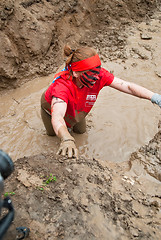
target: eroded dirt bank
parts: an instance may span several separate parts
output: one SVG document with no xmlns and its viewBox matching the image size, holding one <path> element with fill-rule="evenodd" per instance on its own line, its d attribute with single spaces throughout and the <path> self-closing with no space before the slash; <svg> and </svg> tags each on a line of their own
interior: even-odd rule
<svg viewBox="0 0 161 240">
<path fill-rule="evenodd" d="M 16 218 L 5 239 L 10 240 L 16 236 L 15 227 L 22 225 L 29 227 L 31 231 L 29 239 L 36 240 L 77 239 L 96 240 L 100 239 L 105 240 L 144 239 L 159 240 L 161 237 L 161 199 L 160 168 L 161 150 L 160 145 L 161 133 L 160 128 L 158 133 L 150 143 L 131 155 L 130 162 L 115 164 L 97 159 L 89 159 L 79 158 L 78 162 L 74 159 L 68 160 L 63 159 L 51 154 L 49 155 L 42 154 L 37 156 L 19 159 L 15 164 L 16 170 L 10 179 L 8 179 L 7 190 L 16 192 L 12 198 L 16 209 Z M 46 187 L 41 183 L 47 180 L 51 173 L 56 177 L 56 181 L 49 183 Z"/>
<path fill-rule="evenodd" d="M 69 1 L 51 0 L 0 0 L 0 40 L 2 47 L 0 49 L 0 89 L 7 88 L 16 87 L 26 81 L 38 75 L 48 75 L 54 71 L 62 62 L 62 48 L 66 42 L 76 45 L 85 45 L 94 46 L 103 52 L 102 58 L 114 59 L 119 58 L 127 58 L 123 50 L 126 40 L 126 35 L 125 30 L 131 23 L 143 20 L 149 20 L 155 10 L 159 9 L 159 1 L 151 0 L 127 0 L 117 1 L 101 0 L 97 1 L 93 0 L 87 1 L 67 0 Z"/>
</svg>

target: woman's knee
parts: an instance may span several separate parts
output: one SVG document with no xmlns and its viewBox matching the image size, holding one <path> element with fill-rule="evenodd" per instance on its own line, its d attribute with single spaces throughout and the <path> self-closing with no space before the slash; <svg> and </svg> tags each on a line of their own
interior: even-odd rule
<svg viewBox="0 0 161 240">
<path fill-rule="evenodd" d="M 86 132 L 86 121 L 84 118 L 82 121 L 77 123 L 77 124 L 74 125 L 73 130 L 75 133 L 82 134 Z"/>
</svg>

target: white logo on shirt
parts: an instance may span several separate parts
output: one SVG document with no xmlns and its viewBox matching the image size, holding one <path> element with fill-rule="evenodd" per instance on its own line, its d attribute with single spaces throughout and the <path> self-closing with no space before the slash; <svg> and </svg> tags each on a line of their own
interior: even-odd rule
<svg viewBox="0 0 161 240">
<path fill-rule="evenodd" d="M 95 94 L 90 94 L 92 95 L 87 95 L 85 105 L 87 107 L 92 107 L 93 106 L 95 102 L 97 97 L 96 96 Z"/>
<path fill-rule="evenodd" d="M 96 101 L 96 95 L 87 95 L 86 100 L 91 101 Z"/>
</svg>

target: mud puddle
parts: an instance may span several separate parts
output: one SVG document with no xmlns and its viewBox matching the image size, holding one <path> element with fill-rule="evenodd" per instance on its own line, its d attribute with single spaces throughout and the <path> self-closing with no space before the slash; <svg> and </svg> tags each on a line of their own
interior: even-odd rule
<svg viewBox="0 0 161 240">
<path fill-rule="evenodd" d="M 30 235 L 27 239 L 44 240 L 72 239 L 105 240 L 110 239 L 117 240 L 140 239 L 161 240 L 161 235 L 161 190 L 160 186 L 161 134 L 161 121 L 158 132 L 158 123 L 161 118 L 159 108 L 146 101 L 129 96 L 109 88 L 103 89 L 96 104 L 88 117 L 88 126 L 87 133 L 82 135 L 76 135 L 77 144 L 82 156 L 78 159 L 64 159 L 55 155 L 59 142 L 57 138 L 47 136 L 40 118 L 40 106 L 39 101 L 41 94 L 52 80 L 52 76 L 36 79 L 15 90 L 8 91 L 0 97 L 1 111 L 1 136 L 0 143 L 2 148 L 9 153 L 16 160 L 14 173 L 5 181 L 5 191 L 16 193 L 12 198 L 16 212 L 15 219 L 6 236 L 6 240 L 16 239 L 16 227 L 25 226 L 30 228 Z M 112 62 L 106 62 L 105 66 L 117 76 L 142 85 L 156 92 L 161 92 L 161 87 L 159 73 L 160 69 L 160 22 L 152 21 L 149 25 L 139 24 L 137 29 L 130 29 L 127 49 L 127 59 L 123 61 L 116 60 Z M 43 182 L 47 180 L 51 173 L 56 176 L 56 180 L 44 186 Z M 140 39 L 140 34 L 152 35 L 152 39 Z M 136 153 L 133 151 L 143 145 Z M 132 151 L 130 160 L 126 161 Z M 113 162 L 123 161 L 118 164 Z M 149 144 L 145 145 L 152 138 Z"/>
<path fill-rule="evenodd" d="M 114 162 L 119 162 L 128 160 L 130 153 L 134 151 L 139 147 L 148 142 L 158 130 L 158 123 L 160 116 L 160 109 L 145 100 L 141 100 L 136 98 L 119 92 L 108 87 L 102 90 L 94 107 L 87 118 L 88 127 L 86 133 L 82 135 L 75 135 L 77 145 L 81 156 L 89 158 L 96 157 L 104 160 L 108 160 Z M 4 151 L 8 152 L 14 161 L 18 158 L 25 156 L 30 156 L 41 153 L 56 153 L 59 143 L 58 137 L 48 137 L 45 132 L 40 116 L 40 98 L 42 93 L 47 87 L 51 83 L 53 75 L 35 79 L 23 85 L 22 87 L 2 93 L 0 97 L 0 106 L 1 110 L 0 123 L 0 132 L 1 136 L 0 141 L 0 146 Z M 114 75 L 128 81 L 132 81 L 148 88 L 155 92 L 161 93 L 161 80 L 160 75 L 161 71 L 160 67 L 161 63 L 160 57 L 161 47 L 161 23 L 157 20 L 152 20 L 150 24 L 141 23 L 135 28 L 130 28 L 129 33 L 128 44 L 126 48 L 127 55 L 127 59 L 123 60 L 118 59 L 112 62 L 107 62 L 102 65 L 114 73 Z M 144 33 L 145 39 L 141 38 Z"/>
</svg>

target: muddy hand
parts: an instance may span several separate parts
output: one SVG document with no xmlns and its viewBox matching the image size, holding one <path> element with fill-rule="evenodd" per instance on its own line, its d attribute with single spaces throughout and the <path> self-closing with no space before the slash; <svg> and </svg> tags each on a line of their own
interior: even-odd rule
<svg viewBox="0 0 161 240">
<path fill-rule="evenodd" d="M 156 93 L 152 96 L 151 101 L 151 102 L 157 104 L 161 109 L 161 95 L 160 95 Z"/>
<path fill-rule="evenodd" d="M 60 145 L 60 147 L 57 153 L 58 154 L 63 156 L 67 156 L 69 158 L 78 158 L 78 149 L 76 148 L 75 141 L 72 139 L 65 139 L 67 140 L 63 140 Z"/>
</svg>

